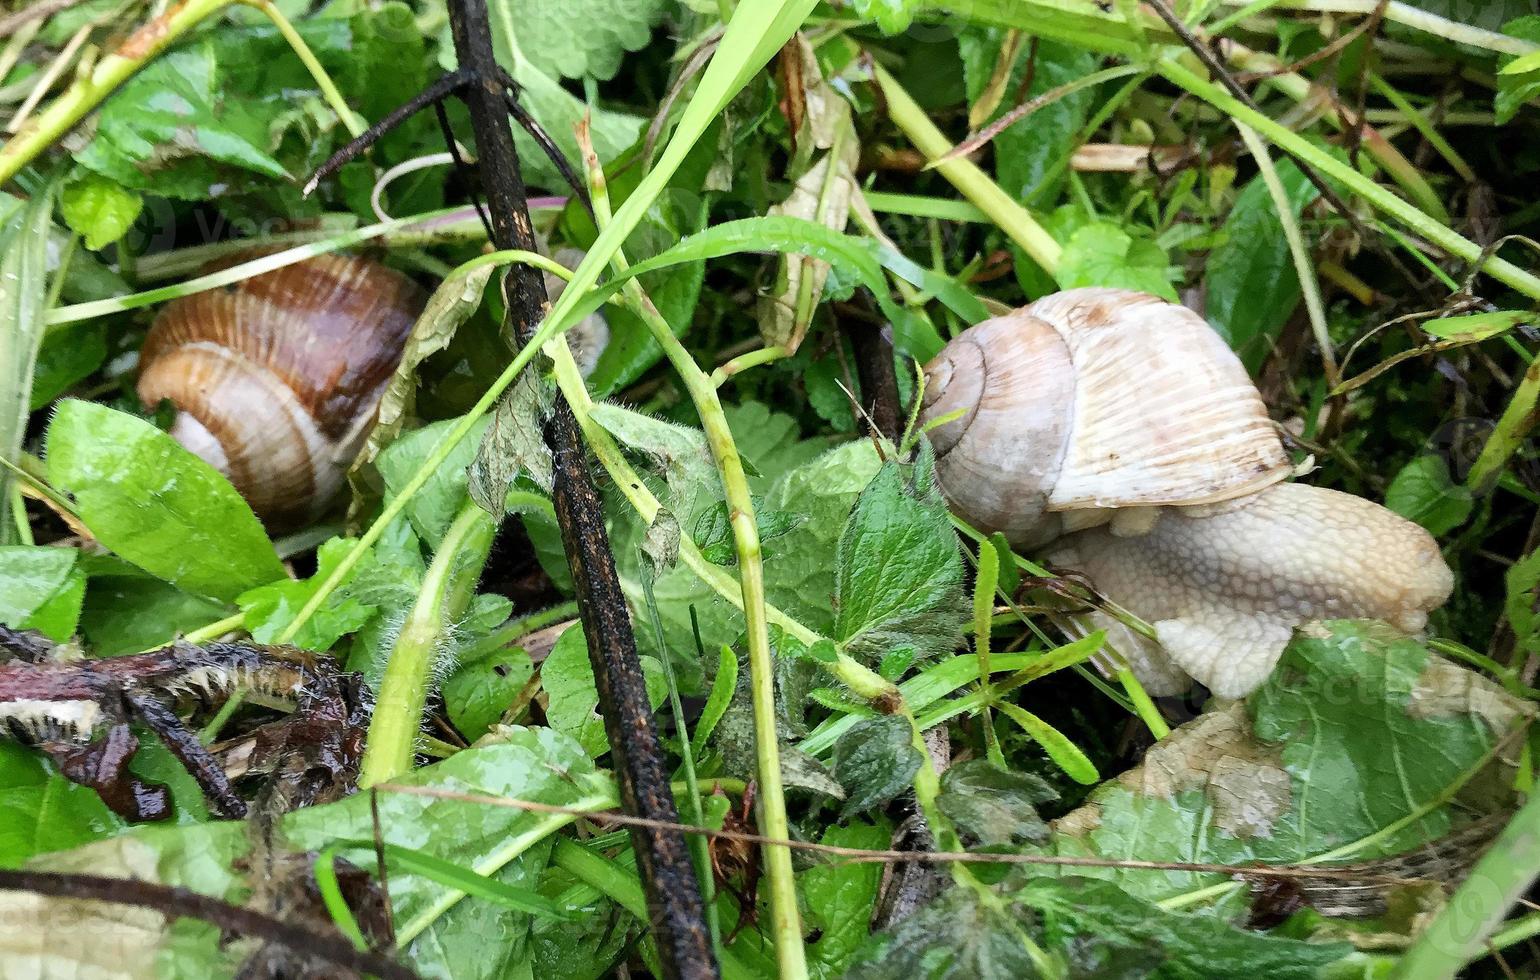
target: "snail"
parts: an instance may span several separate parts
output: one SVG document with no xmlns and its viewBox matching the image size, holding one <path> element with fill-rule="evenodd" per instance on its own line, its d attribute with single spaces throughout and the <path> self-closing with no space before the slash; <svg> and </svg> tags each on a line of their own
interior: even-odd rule
<svg viewBox="0 0 1540 980">
<path fill-rule="evenodd" d="M 1265 682 L 1297 627 L 1313 620 L 1346 617 L 1381 619 L 1414 634 L 1452 591 L 1453 578 L 1430 534 L 1377 504 L 1348 494 L 1286 481 L 1294 471 L 1260 396 L 1234 353 L 1197 313 L 1150 295 L 1117 289 L 1089 288 L 1061 292 L 963 331 L 927 364 L 921 416 L 930 422 L 938 481 L 953 510 L 986 533 L 1002 532 L 1014 547 L 1039 549 L 1051 564 L 1084 573 L 1101 593 L 1154 626 L 1154 641 L 1098 610 L 1079 620 L 1080 629 L 1107 629 L 1108 640 L 1153 695 L 1179 694 L 1195 679 L 1223 698 L 1241 698 Z"/>
<path fill-rule="evenodd" d="M 224 474 L 270 528 L 291 528 L 318 518 L 332 501 L 375 413 L 383 390 L 402 355 L 403 345 L 424 303 L 420 290 L 409 279 L 375 262 L 356 257 L 327 254 L 226 286 L 168 302 L 153 322 L 141 351 L 138 396 L 148 408 L 168 399 L 178 410 L 169 434 Z"/>
</svg>

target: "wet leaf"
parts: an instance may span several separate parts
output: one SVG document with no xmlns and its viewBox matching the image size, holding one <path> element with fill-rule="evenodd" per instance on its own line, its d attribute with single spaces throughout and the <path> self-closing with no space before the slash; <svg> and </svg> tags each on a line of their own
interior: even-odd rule
<svg viewBox="0 0 1540 980">
<path fill-rule="evenodd" d="M 574 738 L 592 758 L 608 753 L 609 745 L 586 641 L 582 629 L 567 629 L 561 636 L 541 667 L 541 683 L 549 699 L 546 710 L 547 719 L 552 728 Z M 648 656 L 641 661 L 650 704 L 655 709 L 667 698 L 667 683 L 659 663 Z"/>
<path fill-rule="evenodd" d="M 245 615 L 244 626 L 258 643 L 274 643 L 300 610 L 353 547 L 355 541 L 333 537 L 317 549 L 317 568 L 315 574 L 305 580 L 284 579 L 246 592 L 238 597 L 237 603 Z M 319 651 L 329 650 L 341 637 L 360 629 L 378 611 L 376 606 L 359 601 L 346 586 L 346 580 L 288 642 L 300 648 Z"/>
<path fill-rule="evenodd" d="M 983 759 L 973 759 L 950 766 L 943 774 L 937 805 L 959 830 L 970 835 L 985 845 L 1015 843 L 1021 841 L 1040 843 L 1047 839 L 1048 827 L 1036 814 L 1036 805 L 1057 800 L 1058 794 L 1046 781 L 1032 774 L 1004 770 Z"/>
<path fill-rule="evenodd" d="M 544 426 L 554 399 L 554 387 L 535 370 L 526 370 L 517 383 L 500 398 L 468 472 L 468 491 L 476 503 L 495 517 L 503 517 L 507 495 L 520 475 L 525 474 L 536 486 L 550 494 L 553 479 L 551 454 L 544 435 Z"/>
<path fill-rule="evenodd" d="M 845 789 L 845 801 L 841 813 L 842 819 L 862 813 L 891 799 L 908 789 L 923 760 L 920 751 L 914 747 L 911 727 L 905 719 L 893 715 L 860 720 L 836 742 L 833 754 L 833 775 Z"/>
<path fill-rule="evenodd" d="M 60 205 L 63 216 L 70 228 L 82 237 L 86 248 L 97 251 L 118 240 L 126 233 L 140 213 L 143 203 L 140 195 L 121 186 L 111 179 L 89 172 L 85 172 L 64 186 L 60 194 Z"/>
<path fill-rule="evenodd" d="M 945 505 L 927 476 L 918 477 L 919 485 L 911 486 L 896 464 L 888 463 L 859 498 L 841 536 L 836 557 L 836 617 L 834 637 L 853 656 L 873 662 L 895 646 L 912 646 L 924 657 L 949 651 L 959 642 L 967 615 L 962 593 L 963 563 Z"/>
<path fill-rule="evenodd" d="M 1510 763 L 1500 761 L 1485 791 L 1468 791 L 1459 807 L 1437 802 L 1450 786 L 1481 764 L 1494 743 L 1534 711 L 1476 673 L 1448 662 L 1380 624 L 1340 621 L 1295 638 L 1268 683 L 1247 701 L 1208 713 L 1180 727 L 1150 750 L 1141 766 L 1094 790 L 1084 807 L 1053 823 L 1052 853 L 1235 864 L 1293 862 L 1362 842 L 1343 859 L 1366 860 L 1400 853 L 1446 833 L 1466 814 L 1504 807 L 1511 792 L 1501 773 Z M 1111 880 L 1136 897 L 1161 900 L 1214 882 L 1216 876 L 1182 872 L 1135 872 L 1082 868 L 1077 873 Z"/>
<path fill-rule="evenodd" d="M 1466 522 L 1474 506 L 1474 497 L 1468 489 L 1453 481 L 1449 473 L 1447 460 L 1441 455 L 1428 454 L 1414 458 L 1397 473 L 1386 491 L 1385 506 L 1404 517 L 1421 525 L 1435 536 L 1441 536 Z"/>
<path fill-rule="evenodd" d="M 809 974 L 819 980 L 830 980 L 841 975 L 856 950 L 865 942 L 883 872 L 880 863 L 851 863 L 813 866 L 797 875 L 797 883 L 806 903 L 805 928 L 819 930 L 819 938 L 807 946 Z M 875 822 L 857 818 L 847 826 L 833 826 L 824 831 L 818 843 L 835 846 L 869 849 L 886 849 L 890 843 L 892 828 L 887 820 L 879 819 Z"/>
<path fill-rule="evenodd" d="M 1175 302 L 1178 298 L 1171 281 L 1171 270 L 1165 253 L 1153 241 L 1134 237 L 1117 225 L 1107 222 L 1093 222 L 1077 229 L 1065 246 L 1057 276 L 1060 287 L 1066 289 L 1090 286 L 1117 287 L 1150 293 Z"/>
<path fill-rule="evenodd" d="M 265 533 L 246 503 L 222 475 L 147 422 L 94 403 L 70 400 L 61 403 L 47 432 L 47 459 L 50 482 L 59 490 L 72 494 L 83 521 L 102 545 L 149 572 L 189 592 L 230 600 L 251 587 L 287 577 Z"/>
</svg>

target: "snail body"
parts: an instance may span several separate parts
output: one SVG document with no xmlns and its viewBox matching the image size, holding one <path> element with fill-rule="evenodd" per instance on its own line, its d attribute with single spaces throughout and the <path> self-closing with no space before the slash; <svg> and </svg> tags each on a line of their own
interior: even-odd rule
<svg viewBox="0 0 1540 980">
<path fill-rule="evenodd" d="M 138 395 L 147 407 L 168 399 L 178 410 L 170 435 L 225 474 L 269 527 L 292 527 L 318 517 L 332 500 L 373 416 L 384 388 L 401 357 L 403 345 L 422 306 L 422 294 L 409 279 L 377 263 L 357 257 L 330 255 L 307 260 L 219 289 L 213 289 L 172 301 L 157 316 L 142 347 Z"/>
<path fill-rule="evenodd" d="M 1413 633 L 1449 595 L 1453 579 L 1430 534 L 1382 507 L 1352 495 L 1286 482 L 1293 469 L 1258 393 L 1234 354 L 1197 314 L 1144 293 L 1095 288 L 1064 291 L 964 331 L 927 365 L 923 418 L 952 418 L 931 430 L 938 481 L 954 510 L 986 532 L 1001 531 L 1016 547 L 1042 547 L 1051 563 L 1085 573 L 1100 592 L 1155 626 L 1154 641 L 1095 611 L 1081 620 L 1083 629 L 1107 629 L 1110 642 L 1154 694 L 1177 694 L 1195 678 L 1225 698 L 1243 696 L 1265 681 L 1297 625 L 1311 620 L 1348 616 L 1382 619 Z"/>
</svg>

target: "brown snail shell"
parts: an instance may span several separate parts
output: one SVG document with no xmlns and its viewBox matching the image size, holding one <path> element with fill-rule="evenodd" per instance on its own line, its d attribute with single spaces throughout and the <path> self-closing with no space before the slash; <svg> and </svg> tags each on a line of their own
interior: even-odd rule
<svg viewBox="0 0 1540 980">
<path fill-rule="evenodd" d="M 1198 315 L 1153 296 L 1119 289 L 1090 288 L 1065 291 L 972 327 L 953 340 L 926 366 L 925 417 L 932 420 L 961 409 L 961 417 L 931 430 L 939 479 L 956 508 L 987 532 L 1002 531 L 1013 544 L 1031 547 L 1066 531 L 1106 522 L 1117 509 L 1211 503 L 1249 494 L 1286 478 L 1292 469 L 1263 403 L 1237 357 Z"/>
<path fill-rule="evenodd" d="M 179 411 L 170 434 L 226 475 L 270 527 L 292 527 L 319 517 L 333 498 L 403 351 L 403 344 L 424 304 L 421 292 L 409 279 L 369 259 L 329 254 L 167 303 L 154 321 L 142 349 L 138 394 L 147 407 L 168 399 Z"/>
<path fill-rule="evenodd" d="M 1084 573 L 1102 594 L 1152 624 L 1157 638 L 1150 640 L 1098 611 L 1077 618 L 1080 630 L 1101 629 L 1153 694 L 1177 694 L 1196 678 L 1222 697 L 1243 697 L 1266 679 L 1298 625 L 1315 619 L 1358 617 L 1382 619 L 1412 633 L 1451 592 L 1453 578 L 1428 532 L 1371 502 L 1339 492 L 1284 482 L 1291 466 L 1258 393 L 1235 355 L 1196 313 L 1146 294 L 1094 287 L 1061 292 L 962 332 L 927 365 L 923 418 L 959 417 L 931 429 L 938 479 L 954 510 L 985 532 L 1002 531 L 1015 546 L 1036 547 L 1058 538 L 1046 556 L 1053 564 Z"/>
</svg>

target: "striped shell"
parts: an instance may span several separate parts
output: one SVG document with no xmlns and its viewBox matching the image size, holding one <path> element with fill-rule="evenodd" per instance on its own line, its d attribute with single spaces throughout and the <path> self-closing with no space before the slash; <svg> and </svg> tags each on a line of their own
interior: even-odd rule
<svg viewBox="0 0 1540 980">
<path fill-rule="evenodd" d="M 1235 355 L 1199 315 L 1150 295 L 1118 289 L 1088 288 L 1057 293 L 1013 312 L 976 325 L 952 340 L 927 366 L 923 415 L 928 421 L 958 415 L 931 431 L 940 482 L 955 509 L 986 532 L 1001 531 L 1016 545 L 1034 546 L 1065 532 L 1135 515 L 1148 508 L 1213 503 L 1254 493 L 1289 476 L 1290 464 L 1258 393 Z"/>
<path fill-rule="evenodd" d="M 360 439 L 372 420 L 383 388 L 399 361 L 406 338 L 422 306 L 422 294 L 411 281 L 377 263 L 356 257 L 328 255 L 301 262 L 238 283 L 172 301 L 157 316 L 142 348 L 138 394 L 147 407 L 169 399 L 179 411 L 170 434 L 225 474 L 270 527 L 292 527 L 318 517 L 334 497 Z"/>
</svg>

